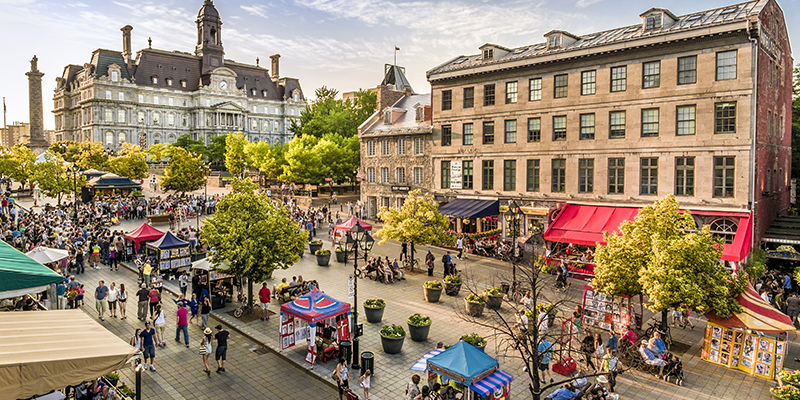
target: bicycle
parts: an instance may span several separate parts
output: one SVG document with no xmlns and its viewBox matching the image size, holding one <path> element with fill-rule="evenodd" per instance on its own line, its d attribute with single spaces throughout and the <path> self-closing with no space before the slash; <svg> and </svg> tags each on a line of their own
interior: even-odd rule
<svg viewBox="0 0 800 400">
<path fill-rule="evenodd" d="M 415 268 L 420 269 L 421 267 L 420 259 L 416 258 L 405 257 L 403 261 L 403 269 L 410 271 L 408 272 L 413 272 Z"/>
<path fill-rule="evenodd" d="M 653 337 L 654 333 L 657 332 L 659 333 L 668 350 L 670 348 L 672 343 L 672 339 L 669 325 L 666 326 L 666 332 L 660 329 L 661 325 L 660 321 L 652 321 L 650 326 L 646 329 L 643 336 L 649 338 Z"/>
<path fill-rule="evenodd" d="M 245 312 L 251 313 L 255 308 L 251 303 L 246 300 L 243 295 L 239 294 L 239 306 L 234 312 L 234 318 L 241 318 Z"/>
</svg>

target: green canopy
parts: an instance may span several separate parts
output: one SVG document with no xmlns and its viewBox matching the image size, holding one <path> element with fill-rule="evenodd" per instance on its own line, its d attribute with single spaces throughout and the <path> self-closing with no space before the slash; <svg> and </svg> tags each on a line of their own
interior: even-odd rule
<svg viewBox="0 0 800 400">
<path fill-rule="evenodd" d="M 50 284 L 57 283 L 63 280 L 61 276 L 52 270 L 22 253 L 9 245 L 3 241 L 0 241 L 0 299 L 9 298 L 42 291 L 47 289 Z"/>
</svg>

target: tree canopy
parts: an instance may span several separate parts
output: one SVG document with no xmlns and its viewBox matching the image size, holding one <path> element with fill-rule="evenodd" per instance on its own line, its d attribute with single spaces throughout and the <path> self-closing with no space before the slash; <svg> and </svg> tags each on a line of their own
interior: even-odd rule
<svg viewBox="0 0 800 400">
<path fill-rule="evenodd" d="M 123 143 L 122 148 L 117 156 L 111 156 L 107 162 L 107 168 L 109 172 L 132 179 L 141 179 L 148 176 L 148 166 L 146 162 L 146 156 L 139 145 L 128 143 Z"/>
<path fill-rule="evenodd" d="M 438 210 L 438 205 L 434 200 L 433 195 L 429 193 L 422 194 L 421 190 L 417 189 L 408 193 L 408 197 L 400 209 L 382 207 L 377 216 L 384 221 L 384 225 L 375 235 L 381 238 L 379 244 L 383 244 L 392 239 L 403 242 L 438 245 L 443 244 L 449 244 L 453 239 L 445 233 L 449 228 L 450 222 L 448 217 L 441 214 Z"/>
<path fill-rule="evenodd" d="M 67 169 L 67 165 L 61 156 L 48 150 L 44 154 L 44 161 L 34 165 L 31 181 L 35 182 L 46 196 L 57 199 L 58 204 L 61 204 L 62 197 L 67 194 L 72 193 L 73 189 L 78 189 L 86 183 L 86 179 L 84 175 L 80 173 L 73 181 L 73 176 Z"/>
<path fill-rule="evenodd" d="M 204 181 L 207 171 L 200 155 L 193 155 L 185 149 L 181 147 L 171 147 L 171 158 L 164 175 L 161 179 L 161 187 L 165 190 L 172 190 L 182 193 L 190 192 L 198 189 L 204 185 Z"/>
<path fill-rule="evenodd" d="M 25 182 L 31 178 L 34 172 L 34 164 L 36 156 L 30 149 L 22 144 L 17 144 L 8 151 L 0 155 L 0 174 L 11 177 L 14 181 L 21 182 Z"/>
<path fill-rule="evenodd" d="M 359 90 L 354 99 L 345 101 L 337 99 L 338 90 L 322 86 L 315 91 L 316 99 L 301 112 L 299 124 L 294 122 L 289 130 L 300 136 L 309 135 L 321 138 L 327 134 L 337 134 L 347 138 L 357 135 L 357 127 L 375 112 L 377 101 L 377 93 Z"/>
<path fill-rule="evenodd" d="M 245 152 L 245 148 L 248 144 L 248 140 L 243 133 L 238 132 L 236 133 L 230 133 L 226 135 L 225 164 L 226 169 L 232 174 L 241 174 L 244 170 L 248 161 L 247 156 Z"/>
</svg>

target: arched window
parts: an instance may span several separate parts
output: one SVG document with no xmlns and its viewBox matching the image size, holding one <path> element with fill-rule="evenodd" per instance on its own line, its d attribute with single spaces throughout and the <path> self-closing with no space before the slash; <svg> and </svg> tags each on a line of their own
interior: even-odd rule
<svg viewBox="0 0 800 400">
<path fill-rule="evenodd" d="M 169 134 L 167 137 L 168 144 L 169 143 L 175 143 L 177 138 L 175 134 Z"/>
<path fill-rule="evenodd" d="M 113 145 L 114 141 L 114 133 L 110 131 L 106 132 L 105 144 L 108 145 Z"/>
<path fill-rule="evenodd" d="M 162 139 L 161 134 L 158 133 L 154 135 L 154 139 L 153 143 L 156 144 L 162 143 L 161 142 Z"/>
<path fill-rule="evenodd" d="M 118 143 L 120 146 L 124 143 L 126 142 L 126 134 L 123 132 L 119 132 L 118 135 Z"/>
<path fill-rule="evenodd" d="M 257 94 L 257 90 L 254 88 L 252 88 L 251 91 L 252 96 L 256 96 Z"/>
<path fill-rule="evenodd" d="M 716 236 L 723 238 L 727 244 L 733 243 L 734 238 L 736 232 L 738 228 L 738 223 L 728 219 L 720 218 L 721 219 L 714 220 L 709 226 L 712 233 Z"/>
</svg>

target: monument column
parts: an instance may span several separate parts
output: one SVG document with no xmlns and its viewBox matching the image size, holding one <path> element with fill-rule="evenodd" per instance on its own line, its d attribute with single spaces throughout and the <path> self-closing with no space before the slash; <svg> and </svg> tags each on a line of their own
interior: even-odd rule
<svg viewBox="0 0 800 400">
<path fill-rule="evenodd" d="M 30 141 L 27 146 L 36 154 L 40 154 L 47 150 L 49 146 L 48 142 L 44 139 L 43 121 L 42 80 L 44 74 L 38 70 L 38 59 L 35 55 L 31 61 L 31 70 L 25 74 L 29 79 L 29 107 L 30 129 Z"/>
</svg>

